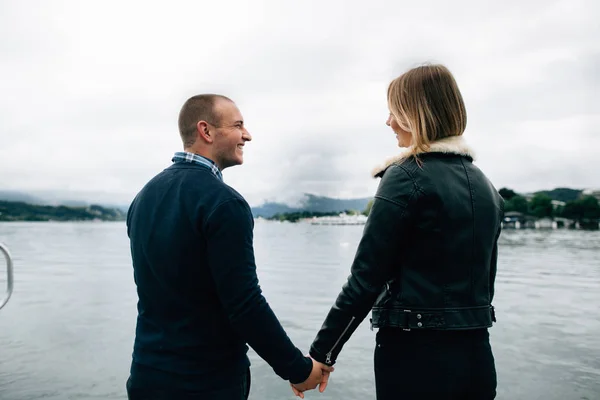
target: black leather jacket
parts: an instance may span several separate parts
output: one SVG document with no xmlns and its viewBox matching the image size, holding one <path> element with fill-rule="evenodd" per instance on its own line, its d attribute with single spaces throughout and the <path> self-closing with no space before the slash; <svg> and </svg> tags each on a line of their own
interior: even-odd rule
<svg viewBox="0 0 600 400">
<path fill-rule="evenodd" d="M 351 274 L 311 346 L 310 355 L 318 361 L 333 365 L 344 344 L 372 309 L 372 328 L 393 327 L 415 330 L 427 329 L 448 330 L 473 329 L 490 327 L 495 319 L 492 303 L 496 271 L 497 245 L 503 214 L 503 200 L 489 180 L 473 163 L 471 153 L 460 138 L 451 138 L 433 144 L 429 152 L 419 155 L 420 163 L 413 157 L 395 159 L 375 175 L 382 178 L 351 269 Z"/>
</svg>

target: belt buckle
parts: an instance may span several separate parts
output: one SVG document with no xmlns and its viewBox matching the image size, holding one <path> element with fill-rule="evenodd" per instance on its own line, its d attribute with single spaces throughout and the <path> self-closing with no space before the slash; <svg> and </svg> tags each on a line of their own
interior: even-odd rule
<svg viewBox="0 0 600 400">
<path fill-rule="evenodd" d="M 408 313 L 409 314 L 413 311 L 409 310 L 406 309 L 402 311 L 406 314 L 405 315 Z M 408 316 L 406 316 L 406 326 L 408 327 L 409 325 L 408 320 Z M 404 332 L 405 331 L 411 331 L 411 329 L 409 328 L 402 328 Z"/>
</svg>

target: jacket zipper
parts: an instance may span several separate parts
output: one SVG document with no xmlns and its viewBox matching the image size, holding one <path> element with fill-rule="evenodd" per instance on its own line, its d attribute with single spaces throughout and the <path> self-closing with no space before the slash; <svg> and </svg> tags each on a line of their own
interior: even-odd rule
<svg viewBox="0 0 600 400">
<path fill-rule="evenodd" d="M 354 315 L 348 324 L 331 349 L 326 355 L 326 362 L 327 364 L 331 364 L 331 359 L 332 353 L 348 330 L 355 319 Z"/>
</svg>

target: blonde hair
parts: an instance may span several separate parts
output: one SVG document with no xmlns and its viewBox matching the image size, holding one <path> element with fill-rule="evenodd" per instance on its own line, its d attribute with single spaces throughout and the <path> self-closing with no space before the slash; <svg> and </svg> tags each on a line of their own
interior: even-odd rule
<svg viewBox="0 0 600 400">
<path fill-rule="evenodd" d="M 393 116 L 402 129 L 412 134 L 412 144 L 408 152 L 415 156 L 428 150 L 431 142 L 448 137 L 462 135 L 466 127 L 467 119 L 466 109 L 458 86 L 451 72 L 444 65 L 422 65 L 406 72 L 391 82 L 388 88 L 388 106 Z"/>
</svg>

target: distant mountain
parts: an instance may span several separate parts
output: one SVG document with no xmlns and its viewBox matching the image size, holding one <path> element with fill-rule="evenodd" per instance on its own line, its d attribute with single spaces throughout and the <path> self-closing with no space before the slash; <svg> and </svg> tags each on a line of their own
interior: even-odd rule
<svg viewBox="0 0 600 400">
<path fill-rule="evenodd" d="M 126 213 L 130 205 L 103 201 L 95 201 L 91 202 L 83 200 L 73 199 L 69 199 L 69 193 L 62 194 L 58 193 L 58 194 L 51 191 L 47 192 L 36 192 L 35 195 L 18 191 L 0 190 L 0 201 L 13 202 L 20 202 L 35 205 L 63 206 L 74 207 L 88 207 L 95 204 L 107 208 L 114 209 L 118 209 Z"/>
<path fill-rule="evenodd" d="M 306 211 L 313 212 L 322 212 L 326 213 L 335 212 L 342 212 L 348 210 L 364 211 L 371 198 L 347 199 L 339 199 L 309 194 L 305 194 L 299 205 L 295 206 L 291 206 L 283 203 L 271 202 L 267 202 L 260 206 L 252 208 L 253 216 L 260 217 L 269 218 L 276 214 L 291 213 Z"/>
<path fill-rule="evenodd" d="M 22 202 L 32 204 L 46 204 L 45 201 L 35 196 L 25 193 L 17 191 L 12 191 L 0 190 L 0 201 L 18 202 Z"/>
<path fill-rule="evenodd" d="M 90 205 L 90 203 L 84 201 L 76 200 L 66 200 L 60 202 L 60 205 L 62 205 L 70 207 L 86 207 Z"/>
<path fill-rule="evenodd" d="M 364 210 L 371 198 L 347 199 L 339 199 L 331 198 L 309 194 L 305 194 L 305 200 L 302 207 L 304 210 L 314 212 L 341 212 L 347 210 L 365 211 Z"/>
<path fill-rule="evenodd" d="M 262 205 L 258 207 L 253 207 L 252 210 L 254 217 L 260 217 L 269 218 L 276 214 L 291 213 L 299 211 L 299 208 L 293 208 L 287 205 L 282 203 L 271 202 L 267 202 Z"/>
<path fill-rule="evenodd" d="M 0 201 L 0 221 L 91 221 L 95 220 L 106 221 L 123 221 L 126 216 L 121 210 L 103 207 L 98 205 L 93 205 L 86 207 L 78 207 L 39 205 L 21 202 L 14 202 Z"/>
</svg>

